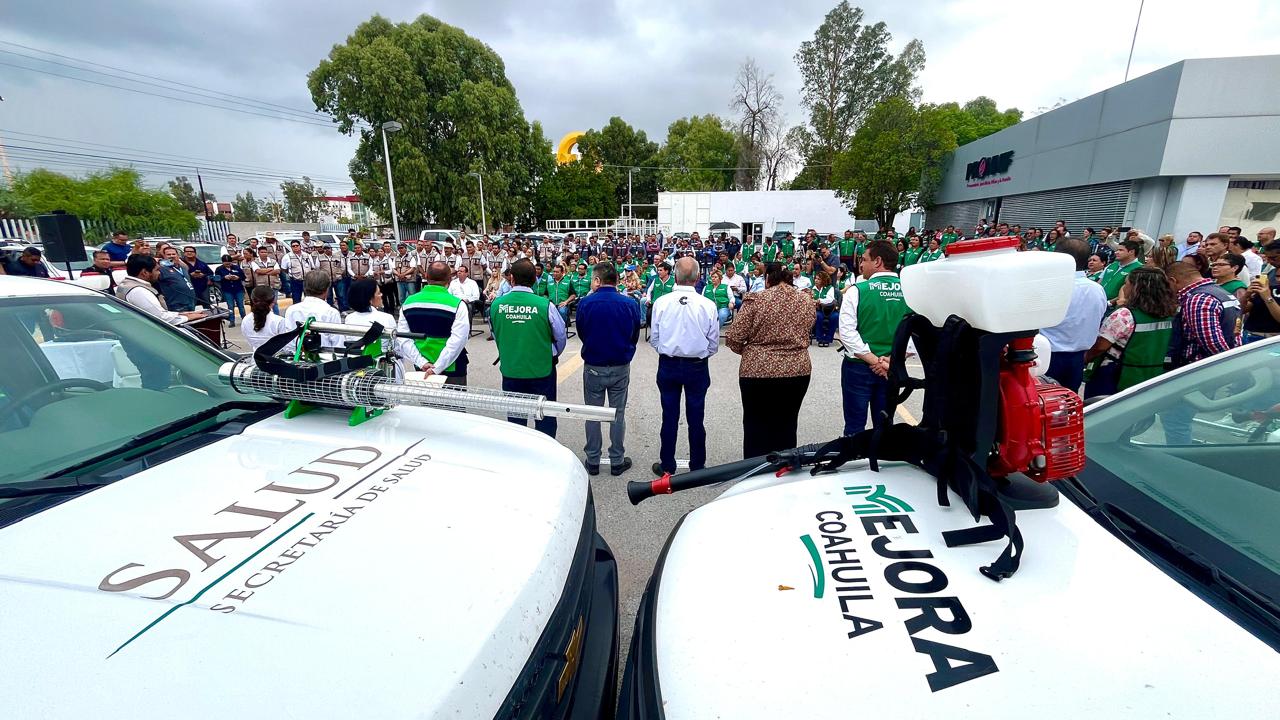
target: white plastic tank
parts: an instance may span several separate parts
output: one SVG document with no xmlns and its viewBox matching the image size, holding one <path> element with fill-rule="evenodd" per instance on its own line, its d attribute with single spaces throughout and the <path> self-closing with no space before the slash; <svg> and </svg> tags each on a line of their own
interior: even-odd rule
<svg viewBox="0 0 1280 720">
<path fill-rule="evenodd" d="M 1000 237 L 961 241 L 950 244 L 943 259 L 908 266 L 900 273 L 905 302 L 912 310 L 925 316 L 940 328 L 951 314 L 959 315 L 973 327 L 991 332 L 1036 330 L 1057 325 L 1065 316 L 1071 299 L 1075 265 L 1072 257 L 1062 253 L 1037 251 L 1019 252 L 1017 237 Z"/>
</svg>

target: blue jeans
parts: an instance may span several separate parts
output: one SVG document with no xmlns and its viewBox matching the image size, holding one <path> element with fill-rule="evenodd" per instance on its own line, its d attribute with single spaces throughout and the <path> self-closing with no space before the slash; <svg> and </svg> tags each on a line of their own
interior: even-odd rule
<svg viewBox="0 0 1280 720">
<path fill-rule="evenodd" d="M 529 379 L 502 377 L 502 391 L 509 392 L 543 395 L 547 400 L 556 401 L 556 373 L 553 368 L 552 373 L 546 377 Z M 553 417 L 546 417 L 540 420 L 536 420 L 534 426 L 536 430 L 554 438 L 557 431 L 557 419 Z M 527 426 L 527 420 L 516 417 L 508 416 L 508 421 L 512 423 Z"/>
<path fill-rule="evenodd" d="M 815 323 L 813 331 L 816 342 L 826 344 L 833 342 L 835 332 L 838 322 L 839 314 L 835 311 L 834 304 L 826 309 L 819 307 L 816 312 Z"/>
<path fill-rule="evenodd" d="M 348 277 L 342 277 L 335 282 L 334 287 L 334 291 L 336 295 L 337 307 L 339 310 L 344 312 L 349 309 L 347 298 L 348 291 L 352 280 Z"/>
<path fill-rule="evenodd" d="M 873 420 L 882 417 L 887 403 L 887 380 L 875 374 L 867 364 L 859 360 L 846 360 L 842 360 L 841 389 L 843 401 L 844 429 L 845 437 L 866 429 L 869 405 Z"/>
<path fill-rule="evenodd" d="M 412 281 L 401 281 L 396 284 L 398 284 L 399 300 L 401 304 L 415 292 L 415 287 L 416 283 Z"/>
<path fill-rule="evenodd" d="M 727 308 L 718 308 L 717 311 L 720 327 L 726 326 L 730 318 L 730 309 L 726 307 Z"/>
<path fill-rule="evenodd" d="M 301 302 L 303 293 L 303 280 L 288 278 L 284 281 L 287 283 L 287 291 L 290 296 L 293 303 L 297 303 Z"/>
<path fill-rule="evenodd" d="M 244 295 L 243 291 L 230 291 L 230 292 L 223 290 L 224 299 L 230 316 L 229 323 L 234 326 L 235 322 L 235 310 L 239 309 L 240 319 L 242 323 L 246 316 L 246 311 L 244 303 Z"/>
<path fill-rule="evenodd" d="M 1258 335 L 1245 330 L 1242 335 L 1242 344 L 1248 344 L 1265 340 L 1270 338 L 1271 336 Z"/>
<path fill-rule="evenodd" d="M 559 313 L 566 328 L 570 327 L 569 326 L 569 320 L 570 310 L 568 305 L 556 308 Z"/>
<path fill-rule="evenodd" d="M 704 421 L 706 395 L 710 385 L 709 365 L 706 359 L 698 360 L 660 356 L 656 380 L 660 392 L 662 413 L 660 433 L 660 462 L 664 471 L 674 473 L 676 469 L 675 460 L 675 447 L 679 422 L 681 393 L 685 392 L 685 410 L 688 429 L 690 451 L 689 464 L 690 470 L 702 469 L 706 462 L 706 433 Z"/>
</svg>

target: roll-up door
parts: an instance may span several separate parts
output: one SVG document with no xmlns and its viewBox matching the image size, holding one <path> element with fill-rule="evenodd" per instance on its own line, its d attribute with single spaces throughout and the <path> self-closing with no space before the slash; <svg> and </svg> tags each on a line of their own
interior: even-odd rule
<svg viewBox="0 0 1280 720">
<path fill-rule="evenodd" d="M 949 225 L 959 228 L 966 234 L 972 233 L 986 207 L 986 200 L 977 200 L 939 205 L 926 212 L 924 223 L 926 229 L 940 230 Z"/>
<path fill-rule="evenodd" d="M 1009 196 L 1002 198 L 999 212 L 999 221 L 1012 225 L 1017 224 L 1024 228 L 1039 227 L 1046 230 L 1052 227 L 1057 220 L 1063 220 L 1073 235 L 1080 234 L 1084 227 L 1099 229 L 1106 225 L 1117 226 L 1123 224 L 1131 192 L 1131 180 L 1110 183 Z"/>
</svg>

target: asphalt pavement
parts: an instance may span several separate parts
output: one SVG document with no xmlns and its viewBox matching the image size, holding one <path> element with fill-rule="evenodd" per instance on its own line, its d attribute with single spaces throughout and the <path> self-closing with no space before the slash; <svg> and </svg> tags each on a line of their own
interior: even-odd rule
<svg viewBox="0 0 1280 720">
<path fill-rule="evenodd" d="M 629 502 L 625 489 L 627 481 L 652 479 L 650 467 L 658 459 L 661 413 L 656 383 L 657 353 L 644 340 L 644 330 L 631 369 L 627 421 L 626 455 L 633 460 L 633 467 L 621 476 L 613 477 L 604 463 L 598 476 L 591 478 L 599 529 L 617 556 L 620 579 L 620 658 L 626 657 L 640 599 L 660 551 L 678 520 L 691 510 L 714 499 L 725 488 L 713 487 L 652 498 L 635 507 Z M 739 358 L 725 346 L 722 339 L 720 350 L 710 359 L 711 386 L 706 403 L 707 451 L 708 466 L 742 459 L 741 399 L 738 381 Z M 836 344 L 829 348 L 809 347 L 813 366 L 811 383 L 803 401 L 798 430 L 799 444 L 822 442 L 840 436 L 843 427 L 840 375 L 842 357 Z M 468 380 L 471 386 L 501 387 L 495 343 L 486 340 L 488 327 L 478 322 L 475 327 L 487 333 L 470 338 L 467 347 L 470 359 Z M 558 365 L 558 401 L 583 403 L 583 374 L 579 340 L 571 337 Z M 585 423 L 561 420 L 556 439 L 579 457 L 584 459 Z M 897 420 L 915 424 L 922 411 L 919 393 L 899 409 Z M 688 457 L 687 426 L 682 416 L 676 455 L 683 469 Z M 238 327 L 227 330 L 233 350 L 248 350 Z M 608 432 L 604 430 L 604 459 L 608 458 Z M 912 374 L 920 374 L 918 367 L 912 366 Z"/>
</svg>

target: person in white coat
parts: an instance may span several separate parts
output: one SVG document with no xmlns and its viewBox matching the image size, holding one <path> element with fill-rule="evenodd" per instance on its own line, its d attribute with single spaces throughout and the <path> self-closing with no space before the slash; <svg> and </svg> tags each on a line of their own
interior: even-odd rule
<svg viewBox="0 0 1280 720">
<path fill-rule="evenodd" d="M 329 273 L 321 270 L 311 270 L 305 274 L 303 281 L 303 290 L 305 297 L 298 303 L 291 305 L 286 311 L 284 316 L 287 328 L 291 330 L 299 324 L 304 324 L 310 319 L 322 323 L 339 324 L 343 322 L 340 312 L 329 304 L 326 299 L 331 285 Z M 321 346 L 325 348 L 341 347 L 346 340 L 342 335 L 321 334 Z"/>
</svg>

